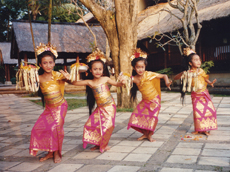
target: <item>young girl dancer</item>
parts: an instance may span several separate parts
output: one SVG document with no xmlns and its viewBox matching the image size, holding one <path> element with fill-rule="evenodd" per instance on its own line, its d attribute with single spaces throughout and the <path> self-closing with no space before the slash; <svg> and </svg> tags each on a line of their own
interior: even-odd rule
<svg viewBox="0 0 230 172">
<path fill-rule="evenodd" d="M 116 86 L 121 86 L 125 83 L 121 76 L 120 78 L 121 82 L 116 82 L 110 79 L 108 76 L 109 75 L 107 67 L 105 65 L 106 60 L 103 53 L 98 50 L 93 53 L 87 57 L 87 61 L 89 64 L 89 68 L 88 72 L 87 80 L 80 81 L 76 81 L 72 82 L 73 85 L 80 86 L 86 86 L 87 98 L 87 103 L 89 108 L 90 116 L 84 126 L 83 137 L 83 146 L 85 149 L 88 143 L 95 145 L 91 150 L 99 149 L 102 154 L 105 150 L 109 150 L 108 144 L 115 125 L 116 105 L 112 96 L 109 89 L 108 84 Z M 67 72 L 61 71 L 65 77 L 69 79 L 69 75 Z M 95 99 L 97 104 L 97 108 L 91 113 L 93 108 L 95 104 Z"/>
<path fill-rule="evenodd" d="M 53 71 L 55 64 L 55 57 L 57 57 L 57 52 L 55 48 L 49 44 L 45 45 L 41 44 L 36 50 L 38 55 L 38 63 L 40 67 L 39 72 L 40 90 L 39 90 L 42 98 L 43 106 L 45 101 L 45 109 L 36 122 L 31 132 L 30 146 L 29 150 L 30 154 L 35 156 L 39 150 L 44 151 L 48 151 L 48 154 L 44 157 L 40 159 L 41 162 L 46 160 L 50 158 L 54 158 L 54 162 L 57 163 L 61 162 L 61 154 L 62 146 L 64 135 L 63 124 L 64 126 L 64 119 L 66 115 L 68 106 L 66 101 L 64 98 L 64 89 L 65 77 L 61 73 Z"/>
<path fill-rule="evenodd" d="M 214 87 L 214 85 L 212 85 L 216 82 L 216 78 L 213 82 L 209 81 L 209 76 L 205 73 L 203 69 L 200 68 L 201 64 L 201 61 L 199 56 L 193 51 L 188 48 L 184 50 L 187 69 L 187 70 L 178 74 L 174 77 L 175 80 L 180 79 L 184 80 L 183 81 L 183 86 L 181 92 L 182 103 L 184 98 L 186 90 L 186 85 L 188 85 L 187 91 L 192 91 L 191 94 L 192 101 L 193 105 L 193 109 L 194 125 L 195 131 L 191 133 L 194 134 L 202 133 L 206 135 L 210 135 L 209 129 L 210 130 L 216 130 L 217 128 L 216 111 L 211 100 L 211 98 L 207 89 L 207 83 Z"/>
<path fill-rule="evenodd" d="M 134 101 L 138 89 L 142 95 L 142 101 L 138 104 L 136 108 L 131 115 L 128 125 L 127 130 L 131 127 L 137 131 L 141 132 L 143 134 L 138 140 L 148 139 L 151 143 L 155 141 L 152 137 L 155 129 L 158 122 L 158 115 L 160 110 L 161 104 L 160 78 L 164 78 L 166 86 L 170 89 L 170 86 L 172 82 L 168 80 L 168 76 L 163 74 L 154 73 L 154 72 L 145 71 L 147 64 L 147 55 L 137 48 L 131 58 L 131 62 L 133 69 L 132 76 L 133 74 L 133 86 L 131 90 L 131 97 Z"/>
</svg>

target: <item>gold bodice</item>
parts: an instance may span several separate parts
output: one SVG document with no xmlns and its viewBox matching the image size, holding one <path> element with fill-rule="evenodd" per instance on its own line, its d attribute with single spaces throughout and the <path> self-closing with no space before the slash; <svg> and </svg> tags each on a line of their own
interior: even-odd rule
<svg viewBox="0 0 230 172">
<path fill-rule="evenodd" d="M 192 87 L 195 85 L 197 85 L 197 91 L 195 92 L 202 92 L 206 90 L 207 88 L 207 81 L 206 83 L 205 79 L 209 79 L 209 77 L 205 72 L 204 70 L 200 68 L 198 72 L 198 76 L 197 78 L 193 78 L 192 81 Z M 193 72 L 195 73 L 195 71 L 190 71 Z"/>
<path fill-rule="evenodd" d="M 138 84 L 137 85 L 138 88 L 142 95 L 142 99 L 146 100 L 150 100 L 154 99 L 158 94 L 161 98 L 160 81 L 161 80 L 155 77 L 159 74 L 157 73 L 146 71 L 145 71 L 144 75 L 143 73 L 143 78 L 142 78 L 140 83 Z"/>
<path fill-rule="evenodd" d="M 106 106 L 110 105 L 115 104 L 114 100 L 110 92 L 110 90 L 107 84 L 108 83 L 103 83 L 101 84 L 100 84 L 96 86 L 92 87 L 93 92 L 97 105 L 97 106 L 102 107 L 102 106 Z"/>
<path fill-rule="evenodd" d="M 58 106 L 65 102 L 64 95 L 64 83 L 63 79 L 64 79 L 62 75 L 58 72 L 53 72 L 53 80 L 41 83 L 40 86 L 42 92 L 44 96 L 45 102 L 46 105 L 53 106 Z"/>
</svg>

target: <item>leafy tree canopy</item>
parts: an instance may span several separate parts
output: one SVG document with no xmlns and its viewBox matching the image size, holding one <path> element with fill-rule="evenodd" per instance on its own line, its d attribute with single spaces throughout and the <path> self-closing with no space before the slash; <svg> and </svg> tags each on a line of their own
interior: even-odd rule
<svg viewBox="0 0 230 172">
<path fill-rule="evenodd" d="M 0 41 L 10 41 L 11 29 L 11 20 L 16 19 L 28 20 L 28 11 L 29 11 L 33 20 L 42 21 L 47 21 L 48 19 L 48 12 L 49 0 L 0 0 Z M 74 4 L 71 3 L 70 0 L 53 0 L 52 19 L 53 22 L 75 22 L 80 18 L 77 14 L 77 12 Z M 82 4 L 79 6 L 83 8 Z"/>
</svg>

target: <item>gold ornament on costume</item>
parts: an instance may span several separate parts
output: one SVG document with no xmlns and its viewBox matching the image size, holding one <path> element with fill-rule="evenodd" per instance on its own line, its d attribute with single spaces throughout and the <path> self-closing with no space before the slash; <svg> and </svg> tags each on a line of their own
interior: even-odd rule
<svg viewBox="0 0 230 172">
<path fill-rule="evenodd" d="M 139 48 L 135 49 L 134 49 L 131 57 L 130 58 L 131 62 L 132 61 L 136 58 L 141 57 L 146 59 L 147 57 L 147 53 L 144 52 Z"/>
<path fill-rule="evenodd" d="M 79 81 L 80 77 L 79 79 L 79 72 L 86 72 L 88 68 L 88 67 L 87 65 L 83 63 L 77 63 L 79 62 L 72 64 L 70 68 L 71 68 L 70 77 L 71 82 L 75 81 L 75 80 Z M 77 76 L 77 80 L 76 77 Z M 77 72 L 77 75 L 76 74 Z"/>
<path fill-rule="evenodd" d="M 196 52 L 188 47 L 186 48 L 184 48 L 183 51 L 184 56 L 188 56 L 193 53 L 197 53 Z"/>
<path fill-rule="evenodd" d="M 198 89 L 198 71 L 194 72 L 191 71 L 189 66 L 189 70 L 188 71 L 184 71 L 181 77 L 181 84 L 183 85 L 182 92 L 184 92 L 189 91 L 187 92 L 197 91 Z M 184 56 L 188 56 L 193 53 L 197 53 L 196 52 L 188 47 L 186 48 L 184 48 L 183 51 Z M 193 79 L 195 83 L 193 87 L 192 86 L 192 81 Z"/>
<path fill-rule="evenodd" d="M 44 43 L 40 43 L 35 50 L 37 54 L 38 55 L 39 55 L 44 52 L 47 51 L 49 51 L 53 53 L 56 58 L 58 57 L 58 53 L 57 52 L 56 47 L 55 47 L 49 43 L 45 45 Z"/>
<path fill-rule="evenodd" d="M 186 71 L 184 71 L 181 77 L 181 83 L 183 86 L 182 91 L 184 92 L 188 91 L 189 92 L 195 91 L 195 92 L 199 89 L 198 86 L 198 72 L 196 71 L 197 72 L 193 72 L 190 70 Z M 192 88 L 192 80 L 194 80 L 194 84 Z"/>
<path fill-rule="evenodd" d="M 25 88 L 27 91 L 31 91 L 34 92 L 38 91 L 39 87 L 39 79 L 38 72 L 39 68 L 36 64 L 32 65 L 24 65 L 24 66 L 21 64 L 19 69 L 18 70 L 16 74 L 16 89 L 22 89 L 23 86 L 25 86 Z M 23 62 L 26 63 L 28 62 Z"/>
<path fill-rule="evenodd" d="M 129 96 L 131 88 L 133 87 L 132 76 L 131 75 L 127 73 L 123 73 L 121 72 L 119 76 L 123 75 L 123 76 L 125 79 L 125 85 L 124 83 L 126 91 L 126 92 L 128 96 Z M 117 87 L 117 93 L 120 93 L 121 92 L 121 88 L 119 87 Z M 120 80 L 117 80 L 118 83 Z"/>
<path fill-rule="evenodd" d="M 87 63 L 88 63 L 94 60 L 98 60 L 99 59 L 105 63 L 106 61 L 106 59 L 104 53 L 97 48 L 95 48 L 97 49 L 88 56 L 87 57 Z"/>
</svg>

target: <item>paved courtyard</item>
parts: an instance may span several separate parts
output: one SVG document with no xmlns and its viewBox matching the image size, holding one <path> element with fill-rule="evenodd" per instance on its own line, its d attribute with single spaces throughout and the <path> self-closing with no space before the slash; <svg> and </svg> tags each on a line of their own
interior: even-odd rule
<svg viewBox="0 0 230 172">
<path fill-rule="evenodd" d="M 87 149 L 82 149 L 82 142 L 83 126 L 88 117 L 88 111 L 87 107 L 80 108 L 68 111 L 65 121 L 64 129 L 65 131 L 65 138 L 63 144 L 63 157 L 62 162 L 58 164 L 54 164 L 52 158 L 44 162 L 39 162 L 39 158 L 43 156 L 45 152 L 41 152 L 35 157 L 29 155 L 29 149 L 30 132 L 36 120 L 43 111 L 43 108 L 31 102 L 25 98 L 18 97 L 15 95 L 0 95 L 0 170 L 12 172 L 40 171 L 57 172 L 126 172 L 145 172 L 149 171 L 164 172 L 193 172 L 230 171 L 230 97 L 213 97 L 213 102 L 217 110 L 218 131 L 211 131 L 211 136 L 199 135 L 191 135 L 193 128 L 192 106 L 190 96 L 186 96 L 186 102 L 184 106 L 180 105 L 180 93 L 168 93 L 162 92 L 162 105 L 159 117 L 159 122 L 153 137 L 157 141 L 152 143 L 146 140 L 142 141 L 135 140 L 142 135 L 132 129 L 126 130 L 128 122 L 131 112 L 118 112 L 116 118 L 116 125 L 109 144 L 112 149 L 102 154 L 98 151 L 89 151 L 92 145 L 88 145 Z"/>
</svg>

